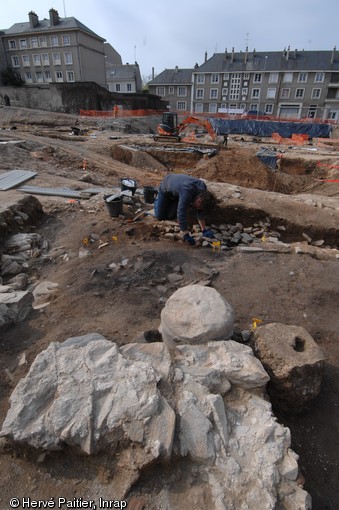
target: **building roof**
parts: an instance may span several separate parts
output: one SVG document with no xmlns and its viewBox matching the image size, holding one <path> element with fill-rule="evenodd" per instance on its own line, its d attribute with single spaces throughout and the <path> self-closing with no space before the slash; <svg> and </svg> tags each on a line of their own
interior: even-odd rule
<svg viewBox="0 0 339 510">
<path fill-rule="evenodd" d="M 164 84 L 168 85 L 181 84 L 191 84 L 192 79 L 192 75 L 193 69 L 184 69 L 176 68 L 174 69 L 166 69 L 149 82 L 149 85 L 155 85 L 159 84 L 164 85 Z"/>
<path fill-rule="evenodd" d="M 138 64 L 132 65 L 128 64 L 124 65 L 117 65 L 106 63 L 106 76 L 107 80 L 134 80 L 138 74 L 139 76 L 140 72 Z"/>
<path fill-rule="evenodd" d="M 235 72 L 246 72 L 283 71 L 327 71 L 332 69 L 335 71 L 339 70 L 339 53 L 335 48 L 331 51 L 316 51 L 294 50 L 255 52 L 257 51 L 215 53 L 211 58 L 194 70 L 195 73 L 202 73 Z"/>
<path fill-rule="evenodd" d="M 74 30 L 75 29 L 80 30 L 86 32 L 92 36 L 105 42 L 105 40 L 87 27 L 77 19 L 73 17 L 66 18 L 59 18 L 59 23 L 55 25 L 51 25 L 50 19 L 39 19 L 39 24 L 35 27 L 31 27 L 29 21 L 16 23 L 8 29 L 3 30 L 5 36 L 25 34 L 30 33 L 34 34 L 39 33 L 50 32 L 51 30 L 56 31 Z"/>
</svg>

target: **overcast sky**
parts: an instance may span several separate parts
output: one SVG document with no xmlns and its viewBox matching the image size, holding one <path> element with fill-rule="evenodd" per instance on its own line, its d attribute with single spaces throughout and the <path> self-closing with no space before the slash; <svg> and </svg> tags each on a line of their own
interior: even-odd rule
<svg viewBox="0 0 339 510">
<path fill-rule="evenodd" d="M 28 21 L 28 11 L 34 11 L 40 19 L 49 18 L 49 9 L 53 7 L 58 10 L 60 17 L 74 17 L 111 44 L 120 55 L 124 64 L 138 62 L 142 77 L 149 77 L 154 67 L 155 76 L 166 68 L 192 68 L 196 63 L 203 64 L 206 51 L 208 57 L 226 50 L 244 51 L 247 45 L 249 50 L 264 51 L 281 51 L 290 45 L 291 49 L 320 50 L 332 50 L 335 45 L 339 49 L 339 0 L 286 0 L 278 2 L 271 0 L 243 0 L 239 1 L 223 0 L 72 0 L 16 0 L 8 7 L 3 6 L 0 19 L 0 29 L 10 28 L 14 23 Z"/>
</svg>

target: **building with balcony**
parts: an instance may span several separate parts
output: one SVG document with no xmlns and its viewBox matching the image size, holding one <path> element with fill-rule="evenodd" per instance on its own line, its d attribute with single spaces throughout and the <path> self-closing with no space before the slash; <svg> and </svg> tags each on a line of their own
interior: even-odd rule
<svg viewBox="0 0 339 510">
<path fill-rule="evenodd" d="M 88 28 L 74 17 L 61 18 L 56 9 L 49 9 L 49 19 L 40 20 L 35 12 L 29 12 L 27 22 L 16 23 L 11 28 L 0 31 L 0 72 L 8 67 L 12 68 L 22 79 L 26 85 L 34 85 L 46 83 L 94 82 L 106 88 L 106 73 L 104 44 L 105 40 Z"/>
<path fill-rule="evenodd" d="M 315 51 L 293 50 L 289 48 L 279 52 L 260 52 L 252 51 L 238 52 L 234 51 L 214 54 L 209 60 L 205 54 L 205 63 L 190 69 L 165 70 L 149 83 L 149 90 L 169 102 L 171 109 L 180 111 L 182 96 L 179 96 L 179 86 L 185 86 L 187 110 L 197 114 L 239 113 L 249 111 L 258 113 L 258 118 L 263 115 L 273 118 L 315 118 L 323 120 L 331 119 L 339 122 L 339 55 L 335 47 L 332 51 Z M 179 82 L 181 76 L 185 76 L 184 83 L 175 84 L 172 76 L 176 76 Z"/>
</svg>

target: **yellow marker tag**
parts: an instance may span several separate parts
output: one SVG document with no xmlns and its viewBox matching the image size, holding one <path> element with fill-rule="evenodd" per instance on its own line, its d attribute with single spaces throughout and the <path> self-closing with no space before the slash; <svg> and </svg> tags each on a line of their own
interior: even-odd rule
<svg viewBox="0 0 339 510">
<path fill-rule="evenodd" d="M 112 236 L 112 241 L 115 241 L 117 244 L 118 240 L 118 236 Z"/>
<path fill-rule="evenodd" d="M 263 243 L 264 242 L 266 241 L 266 237 L 264 234 L 261 239 Z"/>
<path fill-rule="evenodd" d="M 214 252 L 215 249 L 220 250 L 221 246 L 221 242 L 219 241 L 214 241 L 213 243 L 212 241 L 212 246 Z"/>
<path fill-rule="evenodd" d="M 89 239 L 88 238 L 84 238 L 82 241 L 82 242 L 84 246 L 88 246 L 89 244 Z"/>
<path fill-rule="evenodd" d="M 252 328 L 253 330 L 257 328 L 257 324 L 262 323 L 263 321 L 263 320 L 255 318 L 252 318 Z"/>
</svg>

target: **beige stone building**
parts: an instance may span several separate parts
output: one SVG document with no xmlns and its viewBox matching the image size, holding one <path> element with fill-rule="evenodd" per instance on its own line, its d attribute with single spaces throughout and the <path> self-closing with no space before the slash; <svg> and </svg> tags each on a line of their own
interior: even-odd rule
<svg viewBox="0 0 339 510">
<path fill-rule="evenodd" d="M 8 66 L 21 76 L 26 85 L 47 83 L 88 82 L 95 82 L 106 89 L 106 72 L 104 44 L 105 40 L 88 28 L 74 17 L 61 18 L 56 9 L 49 9 L 49 19 L 39 19 L 35 12 L 29 12 L 27 22 L 16 23 L 11 27 L 0 32 L 0 71 L 4 71 Z"/>
<path fill-rule="evenodd" d="M 239 114 L 250 112 L 260 118 L 304 118 L 339 121 L 339 54 L 335 47 L 332 51 L 317 51 L 291 50 L 289 48 L 282 51 L 264 52 L 249 51 L 216 53 L 209 60 L 205 54 L 205 62 L 190 69 L 166 69 L 149 83 L 149 91 L 169 102 L 170 109 L 178 111 L 186 109 L 193 114 L 216 114 L 220 113 Z"/>
</svg>

